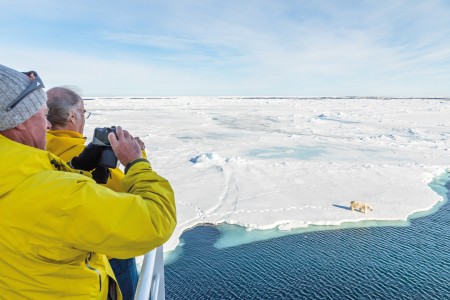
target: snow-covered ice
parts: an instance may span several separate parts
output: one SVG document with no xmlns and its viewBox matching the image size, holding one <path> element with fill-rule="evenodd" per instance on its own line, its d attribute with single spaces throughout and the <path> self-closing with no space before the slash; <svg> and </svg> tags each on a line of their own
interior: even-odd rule
<svg viewBox="0 0 450 300">
<path fill-rule="evenodd" d="M 429 183 L 437 176 L 444 173 L 450 160 L 450 99 L 328 98 L 189 97 L 155 98 L 96 98 L 92 101 L 86 100 L 84 105 L 93 115 L 87 121 L 85 135 L 91 140 L 94 127 L 120 125 L 145 142 L 148 156 L 155 170 L 170 181 L 176 193 L 178 225 L 172 237 L 164 246 L 165 252 L 175 248 L 183 231 L 203 223 L 240 225 L 250 229 L 272 229 L 287 230 L 315 225 L 335 225 L 366 220 L 394 221 L 406 220 L 412 213 L 429 210 L 443 198 L 429 187 Z M 368 202 L 375 210 L 366 214 L 351 211 L 347 208 L 352 200 Z"/>
</svg>

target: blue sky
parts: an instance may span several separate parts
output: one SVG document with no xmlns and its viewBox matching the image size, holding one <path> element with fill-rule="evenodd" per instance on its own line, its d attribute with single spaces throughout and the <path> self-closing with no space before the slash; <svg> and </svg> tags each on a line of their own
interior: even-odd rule
<svg viewBox="0 0 450 300">
<path fill-rule="evenodd" d="M 344 96 L 348 95 L 401 96 L 450 96 L 450 0 L 374 0 L 370 1 L 336 0 L 232 0 L 222 1 L 194 0 L 135 1 L 96 0 L 34 1 L 0 0 L 0 63 L 19 70 L 37 70 L 48 88 L 63 85 L 77 85 L 84 96 Z"/>
</svg>

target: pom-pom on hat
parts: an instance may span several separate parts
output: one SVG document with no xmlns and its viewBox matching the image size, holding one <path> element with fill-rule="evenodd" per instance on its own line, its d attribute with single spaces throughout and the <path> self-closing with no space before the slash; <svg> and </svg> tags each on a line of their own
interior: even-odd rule
<svg viewBox="0 0 450 300">
<path fill-rule="evenodd" d="M 46 93 L 40 86 L 32 92 L 28 94 L 13 107 L 9 107 L 17 98 L 22 93 L 29 87 L 32 80 L 25 74 L 12 69 L 0 64 L 0 131 L 6 130 L 17 126 L 25 121 L 40 110 L 46 102 L 47 98 Z"/>
</svg>

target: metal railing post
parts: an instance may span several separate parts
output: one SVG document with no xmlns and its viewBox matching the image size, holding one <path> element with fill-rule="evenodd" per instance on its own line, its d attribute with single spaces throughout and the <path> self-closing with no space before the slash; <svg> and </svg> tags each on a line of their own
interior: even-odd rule
<svg viewBox="0 0 450 300">
<path fill-rule="evenodd" d="M 165 298 L 164 264 L 163 253 L 163 246 L 161 246 L 145 254 L 141 270 L 139 277 L 138 284 L 136 292 L 134 299 L 137 300 L 164 300 Z"/>
</svg>

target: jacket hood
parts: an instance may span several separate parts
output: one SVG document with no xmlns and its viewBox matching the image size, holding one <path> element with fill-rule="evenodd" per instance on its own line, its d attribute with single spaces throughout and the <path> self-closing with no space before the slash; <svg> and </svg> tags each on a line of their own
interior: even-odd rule
<svg viewBox="0 0 450 300">
<path fill-rule="evenodd" d="M 87 139 L 79 133 L 74 131 L 66 130 L 48 130 L 47 133 L 47 141 L 46 150 L 54 154 L 59 157 L 65 161 L 70 161 L 73 157 L 72 153 L 80 153 L 84 149 L 84 145 Z"/>
</svg>

